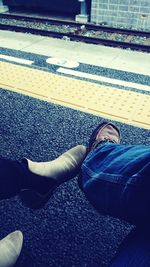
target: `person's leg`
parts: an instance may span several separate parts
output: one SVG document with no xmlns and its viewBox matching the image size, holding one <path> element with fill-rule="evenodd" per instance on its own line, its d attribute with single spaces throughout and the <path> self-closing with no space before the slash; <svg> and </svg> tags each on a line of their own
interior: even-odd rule
<svg viewBox="0 0 150 267">
<path fill-rule="evenodd" d="M 76 176 L 78 173 L 82 163 L 86 155 L 86 147 L 82 145 L 77 145 L 64 153 L 54 160 L 46 162 L 34 162 L 28 159 L 27 160 L 28 169 L 33 173 L 42 176 L 49 178 L 51 177 L 56 181 L 59 183 L 62 183 Z"/>
<path fill-rule="evenodd" d="M 46 177 L 39 176 L 29 171 L 29 170 L 24 160 L 20 162 L 18 161 L 14 161 L 7 159 L 2 159 L 1 157 L 0 162 L 0 200 L 13 197 L 21 192 L 19 191 L 23 188 L 41 188 L 41 190 L 43 190 L 54 181 L 50 180 Z"/>
<path fill-rule="evenodd" d="M 35 208 L 39 208 L 48 200 L 52 193 L 54 189 L 62 183 L 72 178 L 77 174 L 86 154 L 86 147 L 80 145 L 73 148 L 66 152 L 57 159 L 53 161 L 37 163 L 30 160 L 25 159 L 20 162 L 0 158 L 0 200 L 12 197 L 18 194 L 23 188 L 22 196 L 21 196 L 23 203 L 30 207 Z M 16 262 L 21 251 L 23 240 L 23 236 L 20 231 L 16 231 L 3 238 L 0 242 L 0 267 L 12 267 Z"/>
<path fill-rule="evenodd" d="M 0 199 L 10 198 L 16 195 L 20 192 L 22 181 L 22 177 L 24 177 L 24 168 L 22 164 L 17 161 L 14 161 L 7 159 L 0 158 Z"/>
<path fill-rule="evenodd" d="M 64 182 L 76 176 L 85 157 L 86 153 L 86 149 L 83 145 L 78 145 L 63 154 L 55 160 L 47 162 L 42 162 L 38 163 L 27 159 L 22 160 L 21 162 L 4 159 L 0 158 L 0 199 L 10 198 L 20 193 L 21 191 L 21 197 L 23 202 L 28 206 L 34 208 L 39 208 L 48 200 L 54 189 Z"/>
<path fill-rule="evenodd" d="M 100 213 L 123 219 L 133 224 L 138 225 L 148 224 L 150 221 L 149 205 L 150 201 L 150 182 L 149 178 L 150 168 L 150 149 L 148 146 L 140 145 L 124 145 L 109 143 L 98 145 L 98 146 L 88 154 L 82 165 L 82 174 L 80 180 L 81 188 L 90 202 Z"/>
<path fill-rule="evenodd" d="M 109 139 L 111 142 L 104 142 L 107 140 L 107 136 L 102 135 L 99 126 L 98 126 L 91 136 L 89 144 L 89 153 L 83 163 L 81 173 L 79 179 L 79 185 L 82 190 L 89 201 L 96 209 L 99 213 L 106 214 L 126 220 L 131 223 L 139 225 L 140 227 L 133 231 L 122 243 L 116 255 L 112 261 L 109 267 L 145 267 L 150 266 L 150 237 L 149 230 L 150 216 L 149 212 L 150 194 L 150 182 L 149 178 L 150 170 L 150 147 L 141 145 L 133 146 L 127 146 L 116 144 L 112 144 L 113 136 L 116 131 L 111 131 Z"/>
<path fill-rule="evenodd" d="M 109 266 L 110 267 L 146 267 L 150 266 L 150 237 L 147 232 L 144 232 L 139 229 L 134 229 L 125 239 L 120 246 L 115 256 L 111 262 Z"/>
<path fill-rule="evenodd" d="M 21 190 L 20 197 L 22 201 L 23 205 L 35 209 L 40 208 L 47 202 L 54 191 L 58 186 L 64 182 L 69 180 L 77 175 L 80 169 L 82 163 L 86 155 L 86 147 L 82 145 L 79 145 L 69 150 L 56 159 L 52 161 L 46 162 L 34 162 L 30 160 L 26 160 L 26 166 L 28 171 L 32 174 L 32 179 L 29 175 L 29 184 L 25 186 L 23 190 Z M 45 186 L 43 185 L 45 180 Z M 37 181 L 39 178 L 39 182 Z M 31 183 L 32 180 L 32 185 Z M 33 186 L 34 183 L 34 188 Z"/>
<path fill-rule="evenodd" d="M 0 267 L 10 267 L 14 266 L 20 254 L 22 248 L 23 240 L 23 236 L 21 232 L 20 231 L 16 231 L 11 233 L 1 240 L 0 241 Z"/>
</svg>

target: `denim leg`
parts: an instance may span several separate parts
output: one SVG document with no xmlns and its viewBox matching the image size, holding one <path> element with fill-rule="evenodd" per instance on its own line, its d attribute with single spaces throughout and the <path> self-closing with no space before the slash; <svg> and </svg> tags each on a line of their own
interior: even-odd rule
<svg viewBox="0 0 150 267">
<path fill-rule="evenodd" d="M 146 267 L 150 266 L 150 236 L 147 235 L 147 233 L 142 231 L 138 229 L 134 229 L 126 238 L 122 243 L 119 248 L 114 258 L 110 264 L 109 267 Z"/>
<path fill-rule="evenodd" d="M 80 183 L 83 191 L 90 202 L 100 213 L 106 214 L 123 219 L 133 224 L 141 224 L 150 222 L 150 214 L 149 210 L 150 196 L 150 149 L 148 146 L 140 145 L 125 145 L 111 144 L 107 143 L 99 146 L 88 154 L 82 165 L 82 169 Z"/>
</svg>

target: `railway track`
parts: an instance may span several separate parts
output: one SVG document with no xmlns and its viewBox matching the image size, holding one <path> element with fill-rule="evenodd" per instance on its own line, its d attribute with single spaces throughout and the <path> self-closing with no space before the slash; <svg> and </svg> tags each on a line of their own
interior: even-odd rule
<svg viewBox="0 0 150 267">
<path fill-rule="evenodd" d="M 134 30 L 122 29 L 108 27 L 99 25 L 89 24 L 83 24 L 71 21 L 51 19 L 47 18 L 24 15 L 8 14 L 0 14 L 0 30 L 9 30 L 19 32 L 31 33 L 37 35 L 48 36 L 56 38 L 60 38 L 68 40 L 80 41 L 88 43 L 98 44 L 102 44 L 108 46 L 124 48 L 143 51 L 150 52 L 150 32 L 146 32 Z"/>
</svg>

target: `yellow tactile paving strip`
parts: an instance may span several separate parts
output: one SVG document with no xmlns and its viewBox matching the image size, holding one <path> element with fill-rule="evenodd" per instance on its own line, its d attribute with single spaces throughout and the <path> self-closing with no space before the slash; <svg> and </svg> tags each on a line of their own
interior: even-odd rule
<svg viewBox="0 0 150 267">
<path fill-rule="evenodd" d="M 122 90 L 117 88 L 102 86 L 89 82 L 66 77 L 35 69 L 4 62 L 0 62 L 0 87 L 6 89 L 22 93 L 51 102 L 86 112 L 103 117 L 144 128 L 150 129 L 150 96 L 126 90 Z"/>
</svg>

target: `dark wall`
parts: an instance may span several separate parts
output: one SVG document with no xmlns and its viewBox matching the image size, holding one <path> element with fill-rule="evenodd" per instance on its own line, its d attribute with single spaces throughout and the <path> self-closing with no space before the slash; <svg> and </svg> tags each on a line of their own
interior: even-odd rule
<svg viewBox="0 0 150 267">
<path fill-rule="evenodd" d="M 55 1 L 49 0 L 3 0 L 4 4 L 9 6 L 10 8 L 12 7 L 33 9 L 35 10 L 40 8 L 40 10 L 46 11 L 59 12 L 76 14 L 80 13 L 80 3 L 76 0 L 53 0 Z"/>
</svg>

